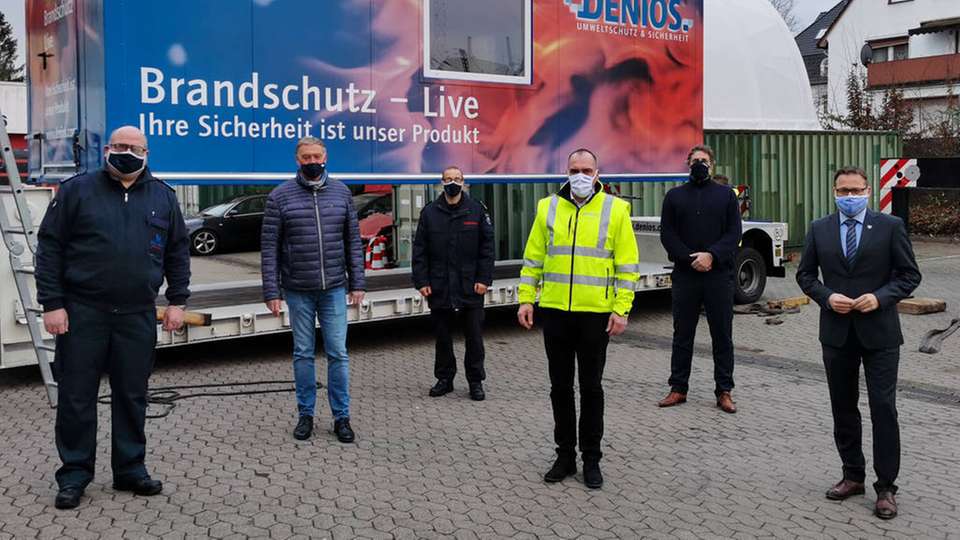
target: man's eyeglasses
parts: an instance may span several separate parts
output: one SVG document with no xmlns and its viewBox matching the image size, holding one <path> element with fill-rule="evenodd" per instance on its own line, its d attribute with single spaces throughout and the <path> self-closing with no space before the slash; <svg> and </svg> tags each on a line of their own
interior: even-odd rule
<svg viewBox="0 0 960 540">
<path fill-rule="evenodd" d="M 836 188 L 835 191 L 838 196 L 860 196 L 866 194 L 867 188 Z"/>
<path fill-rule="evenodd" d="M 130 152 L 137 156 L 141 157 L 145 156 L 147 152 L 147 148 L 137 145 L 133 145 L 122 143 L 110 143 L 109 147 L 111 151 L 121 153 Z"/>
</svg>

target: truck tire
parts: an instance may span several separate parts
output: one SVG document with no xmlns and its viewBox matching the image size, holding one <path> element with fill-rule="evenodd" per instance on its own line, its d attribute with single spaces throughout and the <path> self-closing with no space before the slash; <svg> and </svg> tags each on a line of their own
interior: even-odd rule
<svg viewBox="0 0 960 540">
<path fill-rule="evenodd" d="M 751 304 L 760 299 L 765 289 L 767 276 L 766 265 L 763 257 L 756 249 L 745 247 L 738 251 L 735 261 L 735 304 Z"/>
</svg>

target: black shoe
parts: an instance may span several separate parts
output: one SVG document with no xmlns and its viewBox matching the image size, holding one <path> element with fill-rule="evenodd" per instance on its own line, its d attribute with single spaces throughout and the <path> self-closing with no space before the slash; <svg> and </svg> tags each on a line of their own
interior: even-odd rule
<svg viewBox="0 0 960 540">
<path fill-rule="evenodd" d="M 430 389 L 429 394 L 430 397 L 437 397 L 442 396 L 453 391 L 454 387 L 452 381 L 453 380 L 442 379 L 438 379 L 435 385 Z"/>
<path fill-rule="evenodd" d="M 599 466 L 599 462 L 590 461 L 588 462 L 585 461 L 583 467 L 583 472 L 584 484 L 591 489 L 598 489 L 602 487 L 603 483 L 603 477 Z"/>
<path fill-rule="evenodd" d="M 349 418 L 345 418 L 334 421 L 334 431 L 338 439 L 342 443 L 352 443 L 355 439 L 355 434 L 350 425 Z"/>
<path fill-rule="evenodd" d="M 298 440 L 305 440 L 310 438 L 313 428 L 313 417 L 308 415 L 301 415 L 293 432 L 294 438 Z"/>
<path fill-rule="evenodd" d="M 575 474 L 576 472 L 576 462 L 575 458 L 562 457 L 558 457 L 552 467 L 544 476 L 544 481 L 548 483 L 555 483 L 560 482 L 566 478 Z"/>
<path fill-rule="evenodd" d="M 483 401 L 485 398 L 485 393 L 481 382 L 475 382 L 469 384 L 470 389 L 469 390 L 470 399 L 476 401 Z"/>
<path fill-rule="evenodd" d="M 55 507 L 58 509 L 72 509 L 77 507 L 80 503 L 80 499 L 84 492 L 84 488 L 74 487 L 67 487 L 60 489 L 55 498 Z"/>
<path fill-rule="evenodd" d="M 113 484 L 113 488 L 118 491 L 127 491 L 132 492 L 136 495 L 145 496 L 152 496 L 162 493 L 162 482 L 158 480 L 154 480 L 147 476 L 143 477 L 134 479 L 115 480 Z"/>
</svg>

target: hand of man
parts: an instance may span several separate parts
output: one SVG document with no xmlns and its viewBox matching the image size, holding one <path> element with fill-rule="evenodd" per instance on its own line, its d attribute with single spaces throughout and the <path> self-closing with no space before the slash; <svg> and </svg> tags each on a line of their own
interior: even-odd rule
<svg viewBox="0 0 960 540">
<path fill-rule="evenodd" d="M 419 289 L 421 296 L 425 298 L 429 297 L 432 293 L 432 289 L 430 286 L 426 286 Z"/>
<path fill-rule="evenodd" d="M 350 291 L 348 295 L 348 299 L 347 303 L 350 305 L 359 305 L 363 300 L 365 296 L 365 292 L 361 290 L 356 290 L 354 291 Z"/>
<path fill-rule="evenodd" d="M 611 313 L 606 331 L 611 337 L 620 335 L 624 332 L 627 326 L 628 318 L 619 315 L 615 313 Z"/>
<path fill-rule="evenodd" d="M 276 317 L 280 316 L 282 305 L 282 301 L 279 299 L 272 299 L 274 300 L 269 300 L 265 302 L 266 306 L 271 313 Z"/>
<path fill-rule="evenodd" d="M 834 293 L 828 298 L 828 302 L 832 310 L 840 314 L 849 314 L 854 308 L 855 301 L 844 295 L 838 293 Z"/>
<path fill-rule="evenodd" d="M 488 285 L 481 283 L 475 283 L 474 290 L 476 294 L 481 295 L 485 295 L 488 289 Z"/>
<path fill-rule="evenodd" d="M 869 313 L 879 308 L 879 302 L 876 296 L 871 293 L 867 293 L 854 300 L 852 308 L 863 313 Z"/>
<path fill-rule="evenodd" d="M 164 313 L 163 328 L 166 331 L 175 331 L 182 327 L 185 313 L 183 309 L 177 306 L 168 306 Z"/>
<path fill-rule="evenodd" d="M 532 329 L 534 322 L 534 308 L 532 304 L 521 304 L 521 305 L 518 311 L 518 323 L 524 328 L 528 330 Z"/>
<path fill-rule="evenodd" d="M 690 257 L 693 258 L 691 265 L 694 269 L 700 272 L 708 272 L 712 269 L 712 265 L 714 260 L 712 254 L 707 252 L 698 252 L 690 254 Z"/>
<path fill-rule="evenodd" d="M 69 328 L 68 314 L 64 308 L 43 313 L 43 320 L 46 331 L 52 335 L 61 335 L 67 333 Z"/>
</svg>

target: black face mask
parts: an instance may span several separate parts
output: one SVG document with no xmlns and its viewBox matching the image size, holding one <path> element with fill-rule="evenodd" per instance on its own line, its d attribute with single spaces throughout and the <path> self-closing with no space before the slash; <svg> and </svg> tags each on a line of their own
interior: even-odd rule
<svg viewBox="0 0 960 540">
<path fill-rule="evenodd" d="M 325 171 L 325 164 L 319 163 L 309 163 L 301 166 L 301 171 L 303 175 L 306 179 L 313 180 L 319 179 Z"/>
<path fill-rule="evenodd" d="M 703 161 L 696 161 L 691 166 L 690 180 L 696 184 L 701 185 L 710 180 L 710 169 L 707 163 Z"/>
<path fill-rule="evenodd" d="M 463 185 L 453 182 L 443 185 L 443 188 L 446 195 L 451 198 L 454 198 L 460 194 L 462 190 Z"/>
<path fill-rule="evenodd" d="M 134 173 L 140 170 L 144 167 L 144 158 L 138 157 L 129 153 L 110 153 L 108 159 L 109 164 L 122 174 L 127 175 Z"/>
</svg>

